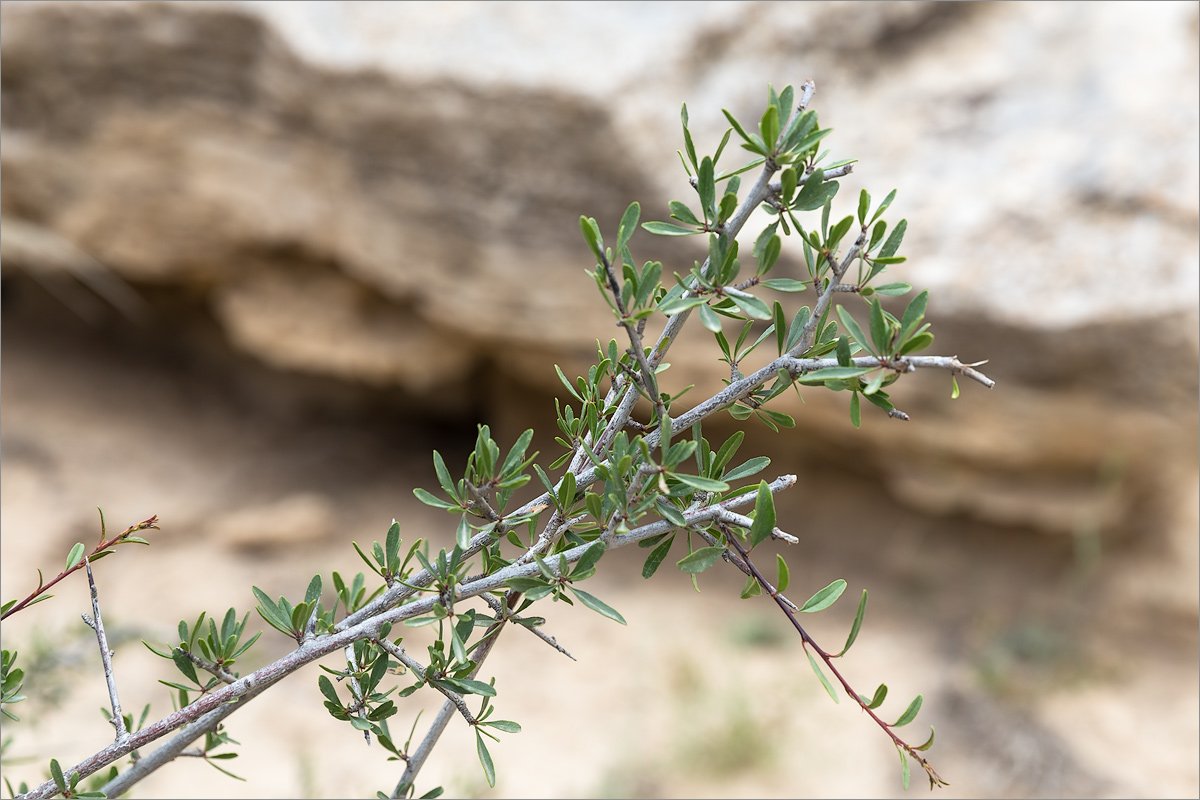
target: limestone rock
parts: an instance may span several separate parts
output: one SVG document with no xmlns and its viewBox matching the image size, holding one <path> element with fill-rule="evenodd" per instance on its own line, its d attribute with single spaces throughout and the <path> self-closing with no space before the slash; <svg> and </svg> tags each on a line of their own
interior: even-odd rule
<svg viewBox="0 0 1200 800">
<path fill-rule="evenodd" d="M 1197 11 L 1192 5 L 772 3 L 589 7 L 504 4 L 4 4 L 3 15 L 3 201 L 6 270 L 49 263 L 8 244 L 10 220 L 56 237 L 134 287 L 172 287 L 207 298 L 231 345 L 277 367 L 404 389 L 431 402 L 486 361 L 527 385 L 559 391 L 547 363 L 586 364 L 596 340 L 620 333 L 581 272 L 591 265 L 576 225 L 582 213 L 611 231 L 628 201 L 641 200 L 644 219 L 666 218 L 665 200 L 690 194 L 676 158 L 679 101 L 687 100 L 700 148 L 711 150 L 724 128 L 721 105 L 748 120 L 757 116 L 766 85 L 816 79 L 822 123 L 836 127 L 834 151 L 861 159 L 841 190 L 847 211 L 859 188 L 901 191 L 894 210 L 912 223 L 896 278 L 931 290 L 936 351 L 990 361 L 996 392 L 975 391 L 951 405 L 946 375 L 916 376 L 895 397 L 915 421 L 906 425 L 870 415 L 860 433 L 845 424 L 845 396 L 813 392 L 787 409 L 810 440 L 853 444 L 879 466 L 898 494 L 923 507 L 1068 533 L 1097 520 L 1114 527 L 1179 494 L 1180 466 L 1196 463 L 1198 223 Z M 679 385 L 719 386 L 707 341 L 692 336 L 671 353 Z M 697 252 L 641 234 L 633 251 L 683 272 Z"/>
</svg>

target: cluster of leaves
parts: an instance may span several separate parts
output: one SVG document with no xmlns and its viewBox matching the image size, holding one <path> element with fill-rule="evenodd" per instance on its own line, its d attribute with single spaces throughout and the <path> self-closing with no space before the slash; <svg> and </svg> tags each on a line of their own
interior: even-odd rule
<svg viewBox="0 0 1200 800">
<path fill-rule="evenodd" d="M 748 576 L 742 598 L 769 595 L 798 631 L 813 672 L 836 702 L 835 682 L 890 736 L 901 756 L 903 785 L 908 788 L 910 757 L 925 769 L 933 786 L 944 783 L 921 754 L 933 744 L 909 745 L 894 732 L 917 717 L 919 695 L 892 724 L 876 716 L 888 693 L 883 684 L 870 697 L 856 693 L 835 665 L 859 636 L 867 606 L 865 589 L 843 649 L 825 652 L 801 626 L 796 615 L 826 610 L 848 587 L 838 578 L 797 606 L 784 595 L 792 581 L 787 561 L 776 553 L 773 583 L 755 564 L 753 553 L 770 539 L 796 541 L 778 527 L 774 493 L 794 483 L 794 476 L 752 482 L 771 462 L 765 455 L 735 460 L 746 435 L 739 429 L 715 447 L 703 434 L 702 419 L 724 409 L 738 421 L 754 416 L 774 431 L 795 426 L 792 416 L 766 406 L 786 391 L 811 387 L 850 392 L 850 420 L 861 425 L 860 396 L 894 417 L 905 418 L 884 391 L 933 340 L 924 321 L 928 295 L 920 292 L 898 317 L 883 308 L 880 298 L 909 293 L 910 285 L 875 280 L 897 262 L 907 222 L 889 228 L 883 217 L 896 198 L 894 190 L 877 206 L 863 190 L 854 213 L 831 225 L 833 200 L 853 160 L 829 162 L 820 145 L 829 134 L 808 107 L 813 84 L 771 91 L 757 129 L 748 131 L 733 117 L 714 154 L 699 156 L 683 109 L 683 165 L 699 206 L 670 201 L 671 222 L 646 221 L 639 227 L 655 235 L 707 237 L 707 257 L 683 274 L 666 275 L 661 261 L 637 262 L 630 248 L 642 214 L 637 202 L 625 209 L 610 247 L 596 219 L 580 218 L 580 232 L 596 260 L 589 272 L 629 342 L 597 342 L 596 363 L 573 380 L 556 366 L 567 396 L 556 403 L 559 453 L 541 467 L 528 429 L 504 452 L 483 424 L 462 470 L 451 471 L 439 451 L 432 454 L 439 492 L 415 488 L 415 498 L 456 518 L 452 547 L 434 551 L 423 538 L 404 546 L 401 523 L 393 520 L 382 542 L 354 548 L 368 569 L 347 581 L 334 570 L 329 608 L 321 575 L 314 576 L 298 602 L 252 587 L 260 619 L 298 645 L 285 667 L 291 671 L 330 651 L 344 650 L 346 666 L 319 674 L 316 685 L 329 715 L 371 738 L 408 767 L 391 796 L 410 796 L 423 758 L 442 730 L 436 721 L 417 750 L 410 749 L 417 723 L 401 745 L 388 728 L 401 700 L 424 688 L 437 692 L 476 732 L 477 754 L 489 785 L 495 785 L 495 767 L 485 739 L 521 731 L 517 722 L 492 719 L 497 682 L 477 677 L 488 652 L 509 623 L 529 631 L 564 653 L 527 609 L 546 599 L 581 605 L 624 625 L 621 613 L 578 585 L 594 576 L 608 549 L 635 543 L 648 550 L 641 574 L 648 579 L 669 559 L 692 578 L 725 561 Z M 202 613 L 193 625 L 180 621 L 177 642 L 151 650 L 172 663 L 187 682 L 165 681 L 177 711 L 206 699 L 226 710 L 251 684 L 232 669 L 262 635 L 247 636 L 248 615 L 229 608 L 219 624 Z M 727 373 L 726 390 L 678 414 L 680 399 L 693 387 L 663 391 L 664 355 L 693 311 L 712 334 Z M 753 267 L 743 266 L 737 237 L 752 211 L 762 206 L 773 216 L 749 249 Z M 22 672 L 4 650 L 4 703 L 20 701 Z M 717 165 L 735 133 L 754 158 L 727 171 Z M 5 603 L 5 615 L 36 602 L 47 587 L 81 565 L 83 545 L 75 546 L 64 573 L 21 603 Z M 236 754 L 207 752 L 232 743 L 217 721 L 206 735 L 205 758 L 226 759 Z M 390 639 L 397 621 L 424 642 L 424 664 L 408 654 L 403 635 Z M 866 328 L 832 298 L 839 293 L 860 297 L 868 312 Z M 766 292 L 790 294 L 812 290 L 817 300 L 792 311 Z M 52 760 L 53 788 L 75 797 L 78 771 L 69 776 Z M 93 561 L 154 523 L 153 517 L 94 549 Z M 745 365 L 770 340 L 776 354 L 752 372 Z M 795 263 L 782 260 L 783 236 L 800 243 Z M 643 343 L 650 320 L 666 317 L 654 344 Z M 517 493 L 528 485 L 542 493 L 518 505 Z M 747 189 L 740 176 L 757 167 L 760 177 Z M 639 398 L 650 406 L 644 421 L 634 418 Z M 807 229 L 797 214 L 820 211 Z M 748 517 L 733 509 L 753 505 Z"/>
</svg>

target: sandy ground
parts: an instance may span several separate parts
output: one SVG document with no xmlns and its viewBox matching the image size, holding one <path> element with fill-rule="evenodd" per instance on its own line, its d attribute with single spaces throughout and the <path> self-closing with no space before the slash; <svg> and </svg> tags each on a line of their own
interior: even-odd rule
<svg viewBox="0 0 1200 800">
<path fill-rule="evenodd" d="M 349 543 L 382 539 L 393 516 L 404 521 L 404 537 L 424 536 L 443 547 L 453 534 L 447 519 L 414 502 L 411 487 L 434 484 L 428 451 L 437 446 L 456 464 L 475 421 L 415 421 L 338 389 L 275 376 L 222 355 L 211 340 L 129 347 L 129 337 L 79 324 L 25 285 L 5 288 L 0 418 L 3 599 L 25 596 L 39 567 L 54 575 L 74 541 L 94 542 L 100 505 L 112 531 L 156 513 L 163 520 L 150 548 L 126 547 L 96 567 L 125 710 L 152 704 L 151 720 L 169 711 L 170 665 L 150 654 L 138 640 L 164 646 L 180 619 L 252 608 L 251 584 L 295 598 L 314 572 L 352 574 L 361 566 Z M 926 698 L 912 738 L 938 728 L 931 759 L 951 784 L 942 797 L 1195 797 L 1200 791 L 1196 620 L 1134 610 L 1118 614 L 1105 603 L 1105 590 L 1124 554 L 1118 546 L 1089 561 L 1068 541 L 954 519 L 928 519 L 891 502 L 871 477 L 808 469 L 783 453 L 770 472 L 801 471 L 803 493 L 780 511 L 807 522 L 790 559 L 797 599 L 841 576 L 851 589 L 835 608 L 808 621 L 818 639 L 840 648 L 862 587 L 872 592 L 866 627 L 844 667 L 861 692 L 889 683 L 888 717 L 919 692 Z M 587 588 L 625 614 L 625 628 L 580 607 L 546 606 L 547 628 L 579 660 L 571 662 L 521 630 L 507 631 L 483 673 L 497 676 L 499 717 L 519 721 L 524 729 L 493 746 L 499 783 L 488 791 L 467 726 L 455 720 L 422 776 L 419 791 L 443 784 L 449 796 L 544 797 L 900 797 L 899 763 L 885 736 L 847 701 L 834 705 L 816 681 L 785 621 L 765 599 L 739 601 L 740 577 L 730 569 L 707 572 L 697 595 L 681 574 L 665 568 L 649 583 L 640 578 L 641 552 L 618 551 Z M 224 764 L 246 780 L 239 783 L 190 758 L 161 770 L 134 790 L 139 797 L 346 797 L 390 790 L 402 770 L 321 708 L 314 667 L 284 681 L 228 721 L 242 757 Z M 71 764 L 110 742 L 112 732 L 97 709 L 107 704 L 95 643 L 77 615 L 89 609 L 85 582 L 75 576 L 50 599 L 3 624 L 3 646 L 20 651 L 30 700 L 15 709 L 23 721 L 3 723 L 5 779 L 41 781 L 50 757 Z M 247 671 L 285 653 L 287 640 L 269 631 L 240 666 Z M 418 692 L 392 721 L 395 732 L 406 729 L 420 708 L 427 722 L 440 698 Z M 410 653 L 423 650 L 421 632 L 412 632 Z"/>
</svg>

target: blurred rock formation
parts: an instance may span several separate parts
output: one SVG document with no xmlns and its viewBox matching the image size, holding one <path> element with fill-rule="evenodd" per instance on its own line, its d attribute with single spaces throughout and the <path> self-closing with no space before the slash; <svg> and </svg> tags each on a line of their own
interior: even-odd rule
<svg viewBox="0 0 1200 800">
<path fill-rule="evenodd" d="M 277 368 L 404 390 L 431 408 L 465 392 L 482 392 L 500 417 L 521 419 L 526 400 L 476 380 L 484 363 L 505 381 L 551 394 L 561 388 L 549 364 L 586 365 L 598 336 L 619 335 L 582 270 L 592 266 L 576 222 L 583 213 L 611 232 L 628 202 L 640 200 L 644 219 L 665 219 L 668 198 L 691 199 L 677 160 L 679 101 L 688 101 L 700 149 L 711 150 L 723 131 L 720 107 L 755 120 L 767 86 L 815 79 L 822 124 L 834 126 L 833 153 L 861 159 L 838 197 L 848 212 L 860 186 L 878 196 L 899 187 L 894 216 L 912 221 L 895 278 L 932 291 L 933 352 L 989 360 L 996 391 L 968 384 L 952 403 L 948 375 L 917 375 L 894 395 L 913 420 L 905 425 L 865 411 L 862 431 L 849 427 L 843 395 L 812 391 L 779 407 L 796 416 L 800 440 L 831 453 L 846 445 L 881 472 L 898 497 L 923 508 L 1073 535 L 1104 528 L 1163 538 L 1138 592 L 1167 592 L 1155 569 L 1195 570 L 1198 234 L 1197 10 L 1192 4 L 1058 4 L 792 3 L 612 5 L 598 16 L 571 4 L 5 4 L 3 8 L 3 266 L 50 281 L 72 274 L 130 316 L 139 292 L 171 292 L 194 299 L 235 348 Z M 671 353 L 678 386 L 717 387 L 721 373 L 706 339 L 694 334 Z M 634 254 L 684 272 L 699 251 L 639 233 Z M 1195 594 L 1159 598 L 1192 609 Z"/>
</svg>

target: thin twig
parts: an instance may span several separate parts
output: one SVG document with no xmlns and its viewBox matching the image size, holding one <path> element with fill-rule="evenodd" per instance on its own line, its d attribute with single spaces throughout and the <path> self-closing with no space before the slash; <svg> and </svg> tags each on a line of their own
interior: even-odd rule
<svg viewBox="0 0 1200 800">
<path fill-rule="evenodd" d="M 414 785 L 417 776 L 455 711 L 456 705 L 450 699 L 443 705 L 426 735 L 414 753 L 409 756 L 405 770 L 391 796 L 399 798 L 406 796 Z M 503 627 L 502 622 L 498 621 L 494 632 L 485 633 L 485 643 L 473 654 L 477 665 L 468 676 L 473 679 L 477 675 L 482 664 L 490 653 Z"/>
<path fill-rule="evenodd" d="M 555 637 L 546 634 L 534 626 L 518 624 L 523 620 L 528 619 L 510 613 L 506 613 L 504 604 L 492 595 L 488 594 L 479 595 L 498 615 L 502 615 L 508 621 L 515 624 L 534 635 L 562 654 L 574 661 L 578 661 L 572 654 L 556 641 Z"/>
<path fill-rule="evenodd" d="M 385 639 L 371 640 L 376 645 L 395 658 L 411 670 L 422 682 L 426 682 L 426 668 L 406 653 L 405 648 L 396 645 Z M 456 693 L 433 681 L 427 681 L 428 685 L 440 692 L 450 701 L 470 725 L 476 725 L 476 720 L 460 694 Z"/>
<path fill-rule="evenodd" d="M 748 529 L 753 523 L 752 519 L 743 515 L 723 509 L 721 509 L 716 516 L 716 520 Z M 793 545 L 800 543 L 798 538 L 776 527 L 772 529 L 770 536 L 775 539 L 783 541 Z"/>
<path fill-rule="evenodd" d="M 38 587 L 28 596 L 12 606 L 0 616 L 0 620 L 5 619 L 31 605 L 40 595 L 71 574 L 83 567 L 83 561 L 62 572 L 47 583 L 42 583 L 40 569 Z M 101 542 L 86 556 L 93 558 L 106 549 L 122 543 L 128 536 L 139 531 L 149 529 L 158 529 L 158 519 L 155 515 L 143 521 L 130 526 L 121 533 L 109 540 L 103 540 L 103 515 L 101 514 L 102 535 Z"/>
<path fill-rule="evenodd" d="M 779 606 L 800 635 L 805 646 L 812 648 L 839 681 L 847 695 L 851 697 L 876 723 L 893 741 L 895 745 L 917 761 L 926 772 L 930 780 L 931 789 L 938 785 L 948 785 L 938 774 L 931 765 L 914 747 L 903 740 L 892 730 L 893 726 L 883 721 L 870 706 L 853 688 L 833 663 L 834 656 L 828 653 L 816 643 L 799 622 L 793 612 L 794 606 L 771 587 L 767 580 L 751 561 L 748 553 L 733 533 L 726 530 L 726 539 L 730 547 L 734 548 L 760 585 Z"/>
<path fill-rule="evenodd" d="M 122 796 L 143 779 L 174 759 L 186 755 L 186 748 L 198 738 L 218 729 L 224 719 L 239 709 L 267 688 L 269 684 L 251 690 L 241 696 L 236 703 L 228 703 L 217 707 L 194 722 L 185 726 L 173 737 L 150 754 L 141 758 L 99 789 L 108 797 L 113 798 Z"/>
<path fill-rule="evenodd" d="M 95 633 L 98 641 L 103 668 L 108 690 L 112 715 L 109 720 L 115 729 L 115 738 L 117 743 L 123 743 L 128 736 L 118 695 L 112 661 L 112 652 L 109 647 L 100 609 L 97 589 L 89 558 L 85 556 L 84 563 L 89 583 L 94 619 L 85 614 L 81 615 L 84 621 Z"/>
<path fill-rule="evenodd" d="M 742 573 L 754 580 L 758 581 L 748 561 L 730 550 L 727 546 L 723 555 L 724 560 L 738 568 Z M 775 587 L 768 582 L 763 587 L 771 596 L 780 598 L 785 603 L 794 610 L 798 610 L 797 606 L 791 601 L 780 593 Z M 724 546 L 712 534 L 703 529 L 698 528 L 693 530 L 698 534 L 711 546 Z M 728 536 L 730 535 L 727 528 L 723 527 L 720 529 Z M 749 527 L 749 525 L 743 526 L 738 527 Z"/>
</svg>

